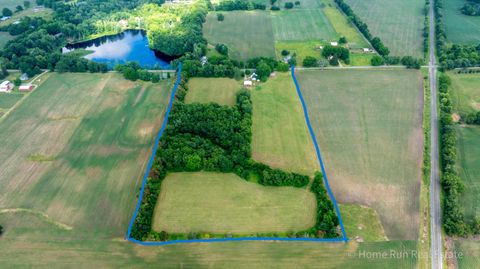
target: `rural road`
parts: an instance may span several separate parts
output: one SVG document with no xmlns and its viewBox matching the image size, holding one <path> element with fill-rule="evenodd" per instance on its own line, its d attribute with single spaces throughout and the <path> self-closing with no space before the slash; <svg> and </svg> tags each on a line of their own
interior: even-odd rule
<svg viewBox="0 0 480 269">
<path fill-rule="evenodd" d="M 431 130 L 431 164 L 430 189 L 431 245 L 431 261 L 432 269 L 443 269 L 443 258 L 442 251 L 443 247 L 442 238 L 442 225 L 441 214 L 440 191 L 439 153 L 439 138 L 437 100 L 437 77 L 435 47 L 435 30 L 434 9 L 435 1 L 431 1 L 430 5 L 429 24 L 429 73 L 431 97 L 431 120 L 430 124 Z"/>
</svg>

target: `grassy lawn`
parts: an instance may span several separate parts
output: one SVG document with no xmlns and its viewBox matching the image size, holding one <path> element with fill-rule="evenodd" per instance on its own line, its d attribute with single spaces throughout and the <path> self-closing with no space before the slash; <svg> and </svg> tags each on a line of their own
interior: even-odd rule
<svg viewBox="0 0 480 269">
<path fill-rule="evenodd" d="M 384 0 L 346 0 L 356 14 L 367 24 L 372 35 L 380 37 L 383 42 L 390 50 L 390 55 L 401 56 L 410 55 L 419 58 L 423 58 L 423 39 L 424 15 L 423 11 L 424 5 L 424 0 L 391 0 L 386 5 Z"/>
<path fill-rule="evenodd" d="M 370 53 L 366 54 L 360 53 L 354 53 L 350 54 L 350 65 L 355 66 L 369 66 L 371 65 L 371 61 L 372 57 L 376 54 Z"/>
<path fill-rule="evenodd" d="M 126 81 L 119 74 L 51 74 L 47 81 L 32 93 L 7 117 L 0 124 L 0 137 L 2 144 L 0 151 L 0 182 L 3 186 L 0 190 L 0 209 L 24 208 L 47 216 L 57 222 L 73 227 L 78 233 L 87 233 L 122 236 L 134 205 L 136 191 L 148 157 L 155 134 L 161 123 L 171 87 L 170 83 L 152 84 Z"/>
<path fill-rule="evenodd" d="M 321 50 L 318 48 L 326 43 L 323 41 L 282 41 L 280 42 L 276 42 L 275 47 L 276 51 L 277 59 L 282 59 L 283 57 L 281 54 L 282 50 L 288 50 L 292 54 L 296 53 L 297 65 L 301 66 L 304 58 L 307 56 L 311 56 L 317 58 L 317 59 L 321 58 Z"/>
<path fill-rule="evenodd" d="M 360 240 L 364 242 L 384 241 L 388 239 L 387 238 L 383 229 L 381 222 L 377 213 L 372 209 L 364 206 L 356 205 L 340 205 L 340 209 L 345 227 L 346 232 L 348 236 L 351 240 Z"/>
<path fill-rule="evenodd" d="M 457 164 L 460 172 L 460 175 L 465 185 L 465 190 L 460 199 L 465 211 L 465 217 L 467 222 L 472 222 L 476 217 L 480 216 L 480 145 L 480 127 L 476 126 L 465 126 L 463 127 L 458 127 L 457 130 L 458 139 L 457 152 L 458 160 Z"/>
<path fill-rule="evenodd" d="M 325 14 L 335 30 L 339 36 L 343 36 L 346 37 L 349 45 L 352 49 L 367 48 L 371 47 L 358 30 L 352 26 L 352 25 L 344 15 L 340 12 L 338 8 L 335 7 L 333 0 L 323 0 L 326 6 L 322 9 L 324 14 Z"/>
<path fill-rule="evenodd" d="M 49 8 L 43 8 L 39 10 L 35 10 L 34 7 L 32 7 L 19 12 L 14 12 L 13 16 L 9 19 L 0 23 L 0 27 L 9 25 L 14 22 L 21 19 L 23 17 L 40 17 L 46 20 L 48 20 L 52 18 L 52 16 L 53 10 Z M 32 5 L 35 3 L 31 1 Z M 22 0 L 22 4 L 23 6 L 23 2 Z"/>
<path fill-rule="evenodd" d="M 178 232 L 202 232 L 248 234 L 260 232 L 277 232 L 300 231 L 311 227 L 315 224 L 316 204 L 314 195 L 309 190 L 290 187 L 268 187 L 246 181 L 234 174 L 201 172 L 197 173 L 170 173 L 162 183 L 162 189 L 155 211 L 153 229 L 157 231 Z"/>
<path fill-rule="evenodd" d="M 275 39 L 275 41 L 300 41 L 315 40 L 334 41 L 338 40 L 339 36 L 335 31 L 331 24 L 321 9 L 291 9 L 293 10 L 280 11 L 271 13 L 273 30 Z"/>
<path fill-rule="evenodd" d="M 457 260 L 458 265 L 458 269 L 473 269 L 477 268 L 480 263 L 480 240 L 469 240 L 463 239 L 461 240 L 455 240 L 455 250 L 463 255 L 459 258 Z"/>
<path fill-rule="evenodd" d="M 224 78 L 191 78 L 188 83 L 188 92 L 185 99 L 185 103 L 192 103 L 196 102 L 203 103 L 207 103 L 214 102 L 223 105 L 234 105 L 236 102 L 236 93 L 241 87 L 240 83 L 234 79 Z"/>
<path fill-rule="evenodd" d="M 254 89 L 252 91 L 253 114 L 252 139 L 252 154 L 254 159 L 260 162 L 265 163 L 273 167 L 284 169 L 301 173 L 308 175 L 312 175 L 319 167 L 314 148 L 313 143 L 308 132 L 300 101 L 299 101 L 293 81 L 289 73 L 277 73 L 276 78 L 270 78 L 267 83 L 263 84 L 260 90 Z"/>
<path fill-rule="evenodd" d="M 461 13 L 460 8 L 464 5 L 465 1 L 463 0 L 443 0 L 444 19 L 447 37 L 449 41 L 454 43 L 471 44 L 475 45 L 480 43 L 480 16 L 468 16 Z"/>
<path fill-rule="evenodd" d="M 14 39 L 15 37 L 11 35 L 7 32 L 0 32 L 0 49 L 1 49 L 5 46 L 7 42 Z"/>
<path fill-rule="evenodd" d="M 451 90 L 452 99 L 455 111 L 461 114 L 466 114 L 474 112 L 480 110 L 480 74 L 458 74 L 451 72 L 448 74 L 452 81 L 452 92 Z"/>
<path fill-rule="evenodd" d="M 5 110 L 10 108 L 18 102 L 23 96 L 23 94 L 19 93 L 0 93 L 0 110 Z"/>
<path fill-rule="evenodd" d="M 419 212 L 419 194 L 423 148 L 423 105 L 422 79 L 421 72 L 410 70 L 326 70 L 324 71 L 297 71 L 297 77 L 308 107 L 311 122 L 319 143 L 333 191 L 340 203 L 366 205 L 378 212 L 388 239 L 414 239 L 418 238 Z"/>
<path fill-rule="evenodd" d="M 228 45 L 230 57 L 240 60 L 247 60 L 251 58 L 262 56 L 267 57 L 275 57 L 274 40 L 271 18 L 268 11 L 234 11 L 232 12 L 222 12 L 225 16 L 225 20 L 221 22 L 217 21 L 216 13 L 209 13 L 206 22 L 203 27 L 203 33 L 208 42 L 214 45 L 218 43 L 222 43 Z"/>
</svg>

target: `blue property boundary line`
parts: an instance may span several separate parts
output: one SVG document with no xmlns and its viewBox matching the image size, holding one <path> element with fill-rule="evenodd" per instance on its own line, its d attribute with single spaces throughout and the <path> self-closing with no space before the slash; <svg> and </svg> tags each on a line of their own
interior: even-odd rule
<svg viewBox="0 0 480 269">
<path fill-rule="evenodd" d="M 248 237 L 226 238 L 197 239 L 181 240 L 174 240 L 162 242 L 154 241 L 141 241 L 130 237 L 132 228 L 140 208 L 148 176 L 158 147 L 159 141 L 165 129 L 173 102 L 175 94 L 181 78 L 182 63 L 180 63 L 178 69 L 177 79 L 171 94 L 168 107 L 163 124 L 156 138 L 153 150 L 144 176 L 136 208 L 130 222 L 126 238 L 129 241 L 144 246 L 159 246 L 176 244 L 199 243 L 229 242 L 242 241 L 273 241 L 296 242 L 335 242 L 339 243 L 348 241 L 344 229 L 337 205 L 326 180 L 326 175 L 324 178 L 330 196 L 334 203 L 335 208 L 340 221 L 343 237 L 344 238 L 299 238 L 277 237 Z M 293 67 L 292 68 L 292 76 L 297 88 L 297 91 L 300 97 L 311 135 L 314 140 L 315 145 L 324 176 L 323 163 L 321 159 L 316 141 L 308 119 L 308 115 L 294 74 Z"/>
<path fill-rule="evenodd" d="M 295 85 L 300 101 L 301 101 L 304 114 L 307 125 L 308 128 L 315 147 L 316 152 L 321 168 L 325 185 L 328 193 L 334 205 L 335 210 L 337 215 L 343 236 L 342 240 L 348 243 L 348 238 L 346 234 L 338 205 L 332 191 L 331 191 L 328 180 L 323 161 L 321 156 L 321 152 L 317 142 L 315 134 L 311 125 L 306 105 L 297 80 L 295 74 L 295 66 L 292 66 L 291 71 L 291 75 Z"/>
</svg>

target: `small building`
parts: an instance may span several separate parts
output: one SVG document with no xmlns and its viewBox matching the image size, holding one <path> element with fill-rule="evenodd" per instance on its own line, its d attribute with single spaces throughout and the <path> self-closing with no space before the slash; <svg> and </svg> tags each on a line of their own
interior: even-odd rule
<svg viewBox="0 0 480 269">
<path fill-rule="evenodd" d="M 9 93 L 13 90 L 14 86 L 10 81 L 3 81 L 0 85 L 0 92 Z"/>
<path fill-rule="evenodd" d="M 15 21 L 11 24 L 15 25 L 20 24 L 20 21 L 18 20 L 16 21 Z"/>
<path fill-rule="evenodd" d="M 29 78 L 27 74 L 25 73 L 24 73 L 20 76 L 20 80 L 23 81 L 30 79 Z"/>
<path fill-rule="evenodd" d="M 26 84 L 19 86 L 19 91 L 32 91 L 34 87 L 32 84 Z"/>
<path fill-rule="evenodd" d="M 11 16 L 3 16 L 5 17 L 1 17 L 0 20 L 1 21 L 5 21 L 11 18 L 9 17 Z"/>
<path fill-rule="evenodd" d="M 370 50 L 369 48 L 363 48 L 363 52 L 367 53 L 371 51 Z"/>
<path fill-rule="evenodd" d="M 338 42 L 331 42 L 329 43 L 333 46 L 338 46 Z"/>
<path fill-rule="evenodd" d="M 244 87 L 252 87 L 253 86 L 253 82 L 250 80 L 245 80 L 244 83 Z"/>
<path fill-rule="evenodd" d="M 206 64 L 208 62 L 208 58 L 206 56 L 202 56 L 200 60 L 202 65 L 202 66 Z"/>
</svg>

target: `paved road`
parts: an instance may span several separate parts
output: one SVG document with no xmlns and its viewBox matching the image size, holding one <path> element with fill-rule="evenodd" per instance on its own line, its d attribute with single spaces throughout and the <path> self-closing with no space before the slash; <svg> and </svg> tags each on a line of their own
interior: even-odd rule
<svg viewBox="0 0 480 269">
<path fill-rule="evenodd" d="M 432 269 L 443 269 L 443 258 L 442 251 L 443 247 L 442 234 L 441 206 L 440 201 L 439 148 L 438 120 L 437 101 L 437 75 L 435 51 L 435 36 L 434 5 L 434 1 L 431 1 L 430 6 L 429 25 L 429 75 L 430 79 L 431 101 L 431 166 L 430 189 L 431 238 L 431 249 Z"/>
</svg>

